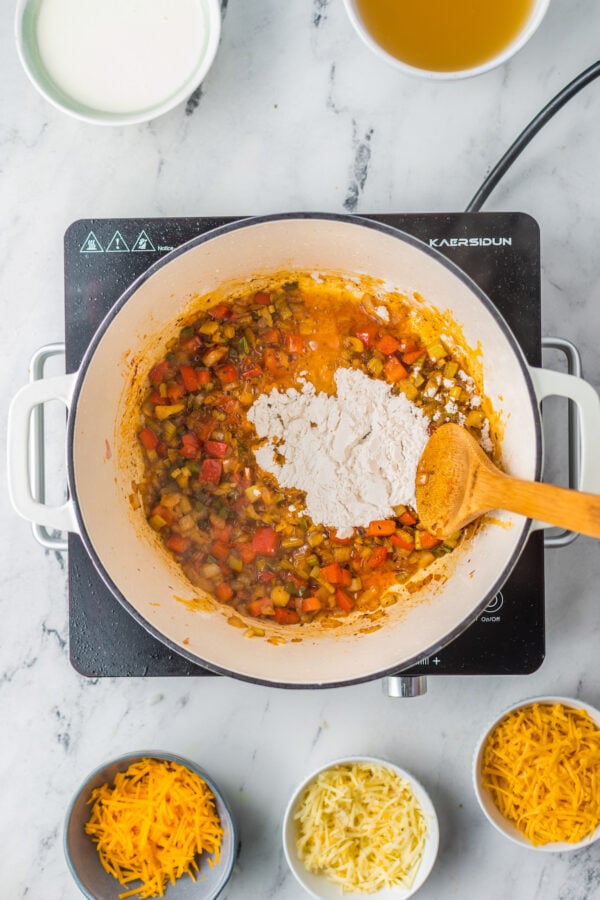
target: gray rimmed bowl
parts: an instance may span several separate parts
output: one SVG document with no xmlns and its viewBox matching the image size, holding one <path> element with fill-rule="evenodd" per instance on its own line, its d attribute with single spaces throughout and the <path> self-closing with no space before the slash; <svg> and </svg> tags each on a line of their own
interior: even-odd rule
<svg viewBox="0 0 600 900">
<path fill-rule="evenodd" d="M 181 764 L 200 776 L 204 780 L 215 796 L 217 811 L 223 831 L 219 864 L 212 867 L 208 864 L 208 854 L 203 854 L 200 860 L 200 871 L 195 882 L 186 875 L 179 879 L 175 885 L 169 885 L 165 894 L 166 900 L 214 900 L 220 895 L 231 876 L 238 852 L 238 832 L 228 803 L 220 789 L 206 772 L 192 761 L 161 751 L 148 751 L 129 754 L 110 761 L 94 771 L 82 784 L 71 801 L 66 817 L 64 835 L 64 849 L 67 862 L 74 879 L 82 894 L 89 900 L 118 900 L 120 894 L 126 889 L 102 867 L 96 846 L 84 830 L 85 823 L 89 820 L 90 807 L 86 804 L 93 789 L 113 780 L 117 772 L 123 772 L 133 763 L 143 758 L 149 758 L 172 761 Z"/>
</svg>

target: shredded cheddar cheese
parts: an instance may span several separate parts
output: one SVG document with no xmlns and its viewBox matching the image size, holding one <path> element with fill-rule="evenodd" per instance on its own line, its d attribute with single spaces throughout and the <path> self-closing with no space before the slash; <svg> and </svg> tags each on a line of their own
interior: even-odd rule
<svg viewBox="0 0 600 900">
<path fill-rule="evenodd" d="M 553 842 L 575 843 L 591 836 L 600 822 L 600 730 L 586 711 L 569 708 L 560 703 L 550 704 L 535 703 L 507 714 L 490 733 L 483 751 L 481 772 L 483 785 L 489 790 L 497 809 L 535 846 Z"/>
<path fill-rule="evenodd" d="M 195 881 L 199 866 L 198 856 L 204 852 L 214 855 L 207 860 L 211 866 L 219 861 L 220 844 L 223 833 L 216 810 L 214 795 L 200 776 L 176 762 L 144 757 L 130 766 L 125 772 L 117 773 L 112 784 L 107 783 L 93 790 L 87 804 L 91 804 L 91 816 L 84 829 L 95 843 L 104 869 L 127 888 L 134 882 L 142 883 L 118 896 L 122 899 L 136 896 L 141 900 L 164 896 L 166 887 L 186 873 Z"/>
<path fill-rule="evenodd" d="M 296 845 L 299 856 L 309 871 L 320 873 L 340 885 L 343 891 L 353 891 L 367 894 L 399 884 L 407 888 L 412 885 L 421 860 L 428 830 L 425 818 L 408 782 L 390 769 L 369 762 L 333 767 L 319 774 L 304 792 L 294 815 L 298 830 Z"/>
</svg>

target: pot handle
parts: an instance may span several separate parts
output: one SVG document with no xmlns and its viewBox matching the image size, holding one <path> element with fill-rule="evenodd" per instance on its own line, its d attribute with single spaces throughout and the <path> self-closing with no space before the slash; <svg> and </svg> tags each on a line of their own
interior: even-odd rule
<svg viewBox="0 0 600 900">
<path fill-rule="evenodd" d="M 9 497 L 16 512 L 31 522 L 47 528 L 78 533 L 78 527 L 73 502 L 69 499 L 61 506 L 50 506 L 36 499 L 33 494 L 31 484 L 30 452 L 30 430 L 32 413 L 41 405 L 51 400 L 61 400 L 69 409 L 77 375 L 75 373 L 32 381 L 19 390 L 9 405 L 7 431 L 7 460 Z"/>
<path fill-rule="evenodd" d="M 576 374 L 569 374 L 546 369 L 531 367 L 530 372 L 538 403 L 548 396 L 559 396 L 569 399 L 570 453 L 570 487 L 577 490 L 600 494 L 600 468 L 597 463 L 597 450 L 600 440 L 600 398 L 595 388 L 580 376 L 580 362 L 579 355 L 574 345 L 561 339 L 550 338 L 544 341 L 545 345 L 555 347 L 564 351 L 568 356 L 574 353 L 577 358 L 575 368 Z M 546 542 L 546 546 L 562 546 L 570 542 L 576 536 L 567 531 Z M 537 530 L 551 526 L 541 522 L 533 522 L 531 528 Z"/>
</svg>

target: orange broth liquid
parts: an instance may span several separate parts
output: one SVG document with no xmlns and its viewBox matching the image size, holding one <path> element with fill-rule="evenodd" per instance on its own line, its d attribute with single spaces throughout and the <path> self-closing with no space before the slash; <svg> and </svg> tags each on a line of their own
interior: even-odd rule
<svg viewBox="0 0 600 900">
<path fill-rule="evenodd" d="M 482 65 L 506 49 L 523 29 L 532 11 L 535 0 L 439 0 L 356 0 L 356 7 L 364 25 L 376 42 L 387 52 L 401 61 L 418 68 L 434 71 L 458 71 Z"/>
</svg>

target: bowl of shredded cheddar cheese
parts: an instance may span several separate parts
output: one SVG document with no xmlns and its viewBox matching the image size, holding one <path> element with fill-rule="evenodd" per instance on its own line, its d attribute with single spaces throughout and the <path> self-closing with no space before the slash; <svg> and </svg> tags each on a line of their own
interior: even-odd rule
<svg viewBox="0 0 600 900">
<path fill-rule="evenodd" d="M 439 839 L 437 816 L 428 794 L 413 776 L 388 761 L 372 757 L 357 756 L 334 760 L 311 774 L 298 786 L 288 804 L 283 820 L 283 844 L 288 865 L 301 886 L 316 900 L 333 900 L 342 896 L 348 900 L 359 900 L 369 894 L 381 900 L 405 900 L 416 892 L 428 877 L 436 858 Z"/>
<path fill-rule="evenodd" d="M 121 757 L 106 764 L 91 774 L 75 794 L 68 811 L 65 825 L 64 844 L 67 863 L 82 894 L 92 900 L 148 900 L 155 897 L 165 897 L 169 900 L 214 900 L 226 886 L 235 863 L 238 841 L 236 827 L 226 800 L 212 779 L 194 763 L 168 753 L 150 751 Z"/>
<path fill-rule="evenodd" d="M 488 727 L 477 745 L 473 763 L 473 779 L 476 796 L 486 817 L 504 835 L 519 845 L 540 851 L 561 852 L 584 848 L 600 838 L 600 711 L 587 703 L 559 696 L 540 696 L 513 705 Z"/>
</svg>

